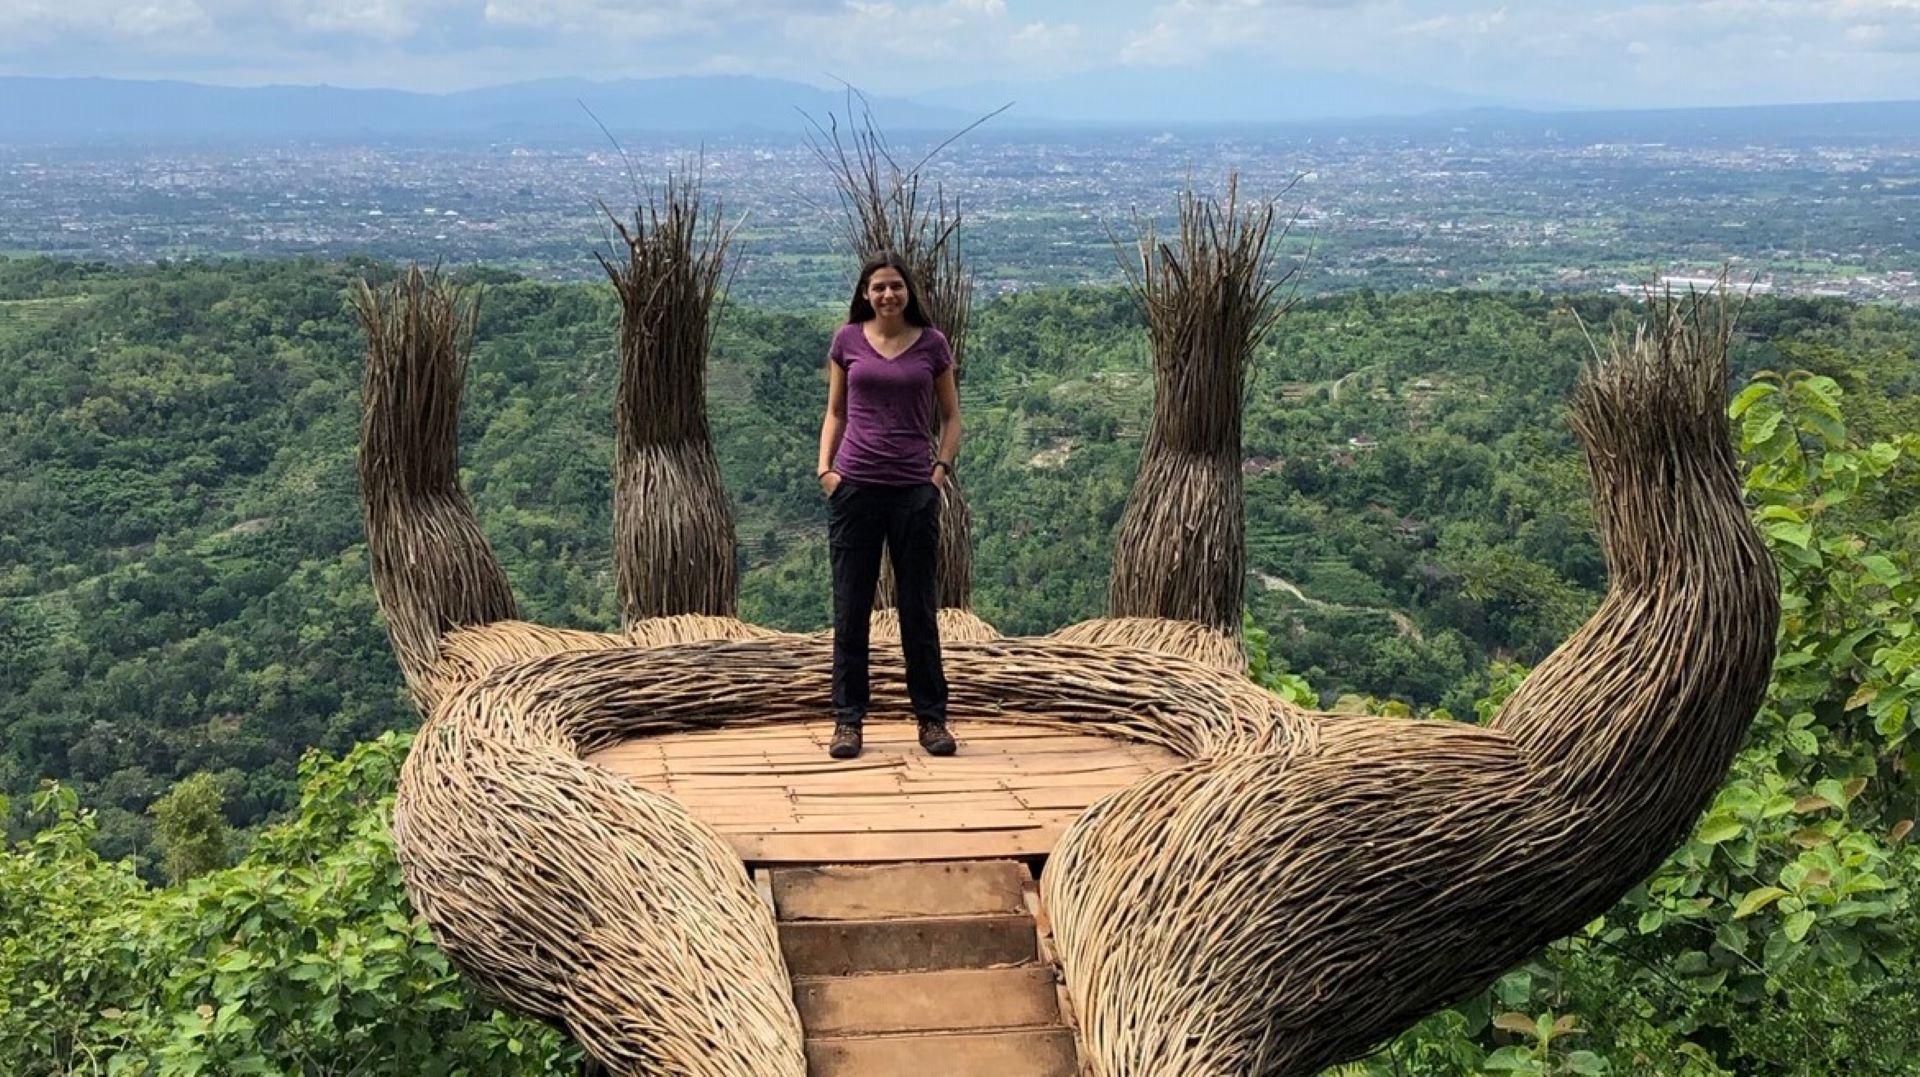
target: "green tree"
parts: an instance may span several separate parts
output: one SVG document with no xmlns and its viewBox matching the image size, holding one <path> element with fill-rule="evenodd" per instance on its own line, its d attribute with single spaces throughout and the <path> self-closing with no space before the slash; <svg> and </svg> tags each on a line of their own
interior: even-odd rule
<svg viewBox="0 0 1920 1077">
<path fill-rule="evenodd" d="M 388 830 L 396 775 L 411 739 L 389 734 L 357 748 L 340 761 L 310 755 L 302 764 L 301 808 L 294 817 L 263 832 L 245 861 L 172 887 L 149 889 L 126 862 L 105 862 L 91 848 L 95 820 L 69 788 L 49 786 L 33 798 L 40 829 L 0 857 L 0 974 L 0 1073 L 27 1077 L 91 1073 L 128 1075 L 389 1073 L 524 1077 L 577 1071 L 579 1049 L 552 1028 L 497 1011 L 468 992 L 407 902 Z"/>
<path fill-rule="evenodd" d="M 155 837 L 161 851 L 163 869 L 170 882 L 179 883 L 227 866 L 229 832 L 220 785 L 213 774 L 201 773 L 180 782 L 167 794 L 155 802 L 150 810 L 154 820 Z"/>
<path fill-rule="evenodd" d="M 1684 847 L 1608 915 L 1500 981 L 1485 997 L 1426 1022 L 1352 1072 L 1371 1074 L 1543 1073 L 1740 1074 L 1804 1077 L 1841 1073 L 1920 1074 L 1920 1033 L 1910 1017 L 1920 1006 L 1920 853 L 1911 839 L 1919 796 L 1910 701 L 1920 686 L 1920 543 L 1920 439 L 1908 433 L 1862 443 L 1848 432 L 1837 383 L 1821 374 L 1759 374 L 1733 401 L 1755 517 L 1782 573 L 1783 618 L 1774 681 L 1732 773 Z M 1510 691 L 1516 673 L 1498 679 Z"/>
</svg>

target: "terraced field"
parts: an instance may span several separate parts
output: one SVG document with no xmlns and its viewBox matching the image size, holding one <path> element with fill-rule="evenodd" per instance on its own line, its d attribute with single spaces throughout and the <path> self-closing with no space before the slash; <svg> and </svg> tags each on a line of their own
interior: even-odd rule
<svg viewBox="0 0 1920 1077">
<path fill-rule="evenodd" d="M 63 312 L 87 303 L 87 296 L 64 296 L 48 298 L 0 300 L 0 339 L 32 332 L 50 326 Z"/>
</svg>

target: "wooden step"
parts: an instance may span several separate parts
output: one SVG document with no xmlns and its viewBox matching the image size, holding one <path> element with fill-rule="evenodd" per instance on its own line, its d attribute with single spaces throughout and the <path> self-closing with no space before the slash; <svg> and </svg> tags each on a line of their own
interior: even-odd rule
<svg viewBox="0 0 1920 1077">
<path fill-rule="evenodd" d="M 1077 1057 L 1072 1031 L 1062 1027 L 1049 1028 L 903 1035 L 817 1038 L 807 1040 L 806 1049 L 810 1077 L 1076 1077 Z"/>
<path fill-rule="evenodd" d="M 849 977 L 795 980 L 794 993 L 804 1027 L 814 1036 L 1052 1026 L 1061 1022 L 1057 987 L 1052 970 L 1044 965 L 1011 968 L 865 975 Z"/>
<path fill-rule="evenodd" d="M 1024 911 L 1023 888 L 1031 876 L 1023 864 L 1009 860 L 946 863 L 906 863 L 864 866 L 841 865 L 773 870 L 771 876 L 775 906 L 780 920 L 874 920 L 913 917 L 1017 914 Z"/>
<path fill-rule="evenodd" d="M 1029 914 L 1012 915 L 882 920 L 790 921 L 777 925 L 788 970 L 793 977 L 845 976 L 853 974 L 987 968 L 1032 963 L 1039 956 L 1035 921 Z"/>
</svg>

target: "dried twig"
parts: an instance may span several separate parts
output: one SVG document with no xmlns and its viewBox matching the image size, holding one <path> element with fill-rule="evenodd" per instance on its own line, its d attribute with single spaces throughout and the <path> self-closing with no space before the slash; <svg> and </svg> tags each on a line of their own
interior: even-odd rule
<svg viewBox="0 0 1920 1077">
<path fill-rule="evenodd" d="M 706 413 L 705 373 L 716 304 L 724 282 L 731 234 L 716 212 L 704 218 L 697 172 L 670 177 L 663 197 L 636 208 L 630 225 L 607 211 L 620 240 L 612 256 L 596 254 L 621 300 L 621 378 L 616 405 L 614 508 L 617 574 L 623 616 L 628 620 L 688 613 L 731 615 L 737 606 L 736 534 L 731 506 L 722 483 Z"/>
<path fill-rule="evenodd" d="M 478 314 L 478 303 L 438 275 L 415 266 L 390 285 L 377 289 L 363 281 L 354 297 L 367 344 L 359 466 L 364 520 L 376 592 L 401 669 L 417 701 L 426 707 L 434 697 L 433 679 L 442 635 L 453 628 L 514 618 L 516 605 L 504 572 L 481 530 L 459 481 L 458 426 L 460 393 Z"/>
<path fill-rule="evenodd" d="M 1121 261 L 1129 283 L 1145 311 L 1153 351 L 1155 389 L 1153 417 L 1143 446 L 1141 467 L 1117 536 L 1109 593 L 1110 617 L 1157 617 L 1197 621 L 1237 639 L 1241 626 L 1241 589 L 1246 563 L 1240 446 L 1248 370 L 1254 350 L 1288 308 L 1280 293 L 1295 271 L 1274 274 L 1277 251 L 1287 226 L 1275 229 L 1277 196 L 1242 205 L 1236 174 L 1229 177 L 1224 203 L 1199 196 L 1189 187 L 1181 201 L 1178 244 L 1169 245 L 1137 217 L 1137 262 Z"/>
</svg>

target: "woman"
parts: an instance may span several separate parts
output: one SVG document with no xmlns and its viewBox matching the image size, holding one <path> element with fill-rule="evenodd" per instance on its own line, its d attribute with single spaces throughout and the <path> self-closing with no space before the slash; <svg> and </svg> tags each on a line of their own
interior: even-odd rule
<svg viewBox="0 0 1920 1077">
<path fill-rule="evenodd" d="M 829 349 L 829 394 L 819 447 L 817 472 L 828 501 L 834 613 L 832 697 L 836 723 L 829 754 L 843 760 L 860 755 L 863 721 L 869 702 L 869 627 L 883 544 L 892 554 L 909 694 L 923 749 L 933 755 L 951 755 L 957 747 L 946 725 L 948 694 L 938 636 L 936 577 L 942 492 L 952 475 L 962 425 L 949 343 L 925 315 L 905 262 L 893 253 L 872 256 L 861 268 L 846 324 L 837 332 Z M 941 420 L 937 451 L 931 434 L 935 408 Z"/>
</svg>

